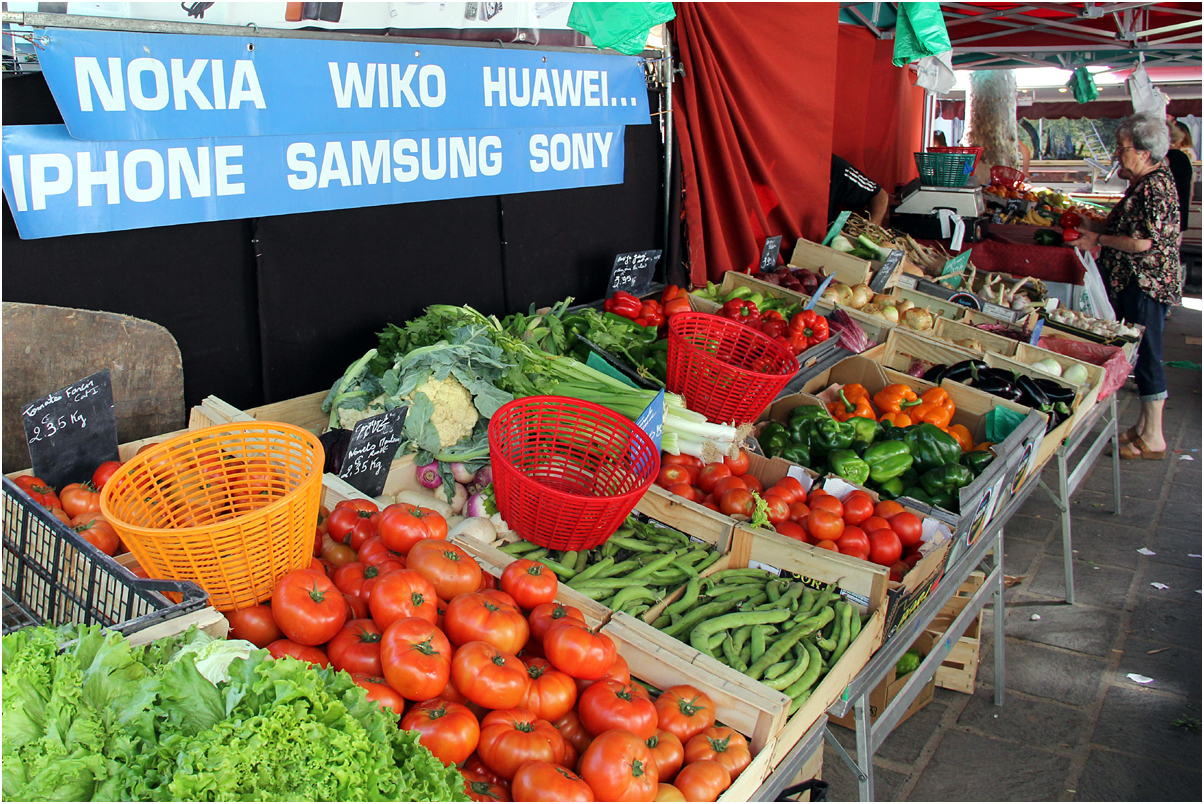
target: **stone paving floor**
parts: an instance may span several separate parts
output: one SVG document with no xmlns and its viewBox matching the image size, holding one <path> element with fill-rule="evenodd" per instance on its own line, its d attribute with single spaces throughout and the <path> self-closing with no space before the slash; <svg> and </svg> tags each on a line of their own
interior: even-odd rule
<svg viewBox="0 0 1204 804">
<path fill-rule="evenodd" d="M 1171 452 L 1165 461 L 1122 461 L 1122 515 L 1113 515 L 1111 457 L 1103 455 L 1072 500 L 1076 606 L 1065 605 L 1060 520 L 1056 508 L 1039 487 L 1005 533 L 1005 572 L 1024 579 L 1005 593 L 1006 701 L 1002 708 L 994 707 L 994 616 L 990 605 L 984 610 L 980 667 L 973 696 L 937 688 L 935 700 L 894 731 L 874 758 L 876 799 L 886 801 L 1201 801 L 1201 788 L 1201 522 L 1201 371 L 1167 368 L 1169 397 L 1163 421 Z M 1201 337 L 1201 312 L 1178 307 L 1167 326 L 1163 359 L 1201 362 L 1201 347 L 1185 340 Z M 857 801 L 857 780 L 830 746 L 825 748 L 823 771 L 830 801 Z M 1139 401 L 1132 381 L 1120 391 L 1122 428 L 1136 420 Z M 853 754 L 855 733 L 833 725 L 835 737 Z M 1046 469 L 1046 483 L 1056 488 L 1056 470 Z M 1134 683 L 1129 672 L 1152 678 L 1149 684 Z M 1142 546 L 1155 553 L 1149 557 L 1136 552 Z"/>
</svg>

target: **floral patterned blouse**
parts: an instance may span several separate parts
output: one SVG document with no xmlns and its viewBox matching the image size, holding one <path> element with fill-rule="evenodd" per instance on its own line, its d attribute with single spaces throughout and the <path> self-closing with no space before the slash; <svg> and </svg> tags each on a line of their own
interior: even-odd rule
<svg viewBox="0 0 1204 804">
<path fill-rule="evenodd" d="M 1114 208 L 1105 221 L 1104 234 L 1154 241 L 1152 247 L 1145 252 L 1133 254 L 1107 247 L 1101 248 L 1100 266 L 1110 278 L 1112 295 L 1119 296 L 1130 281 L 1135 279 L 1141 291 L 1157 301 L 1170 305 L 1178 305 L 1181 299 L 1182 272 L 1179 255 L 1180 214 L 1176 186 L 1170 172 L 1163 163 L 1127 189 L 1123 198 Z"/>
</svg>

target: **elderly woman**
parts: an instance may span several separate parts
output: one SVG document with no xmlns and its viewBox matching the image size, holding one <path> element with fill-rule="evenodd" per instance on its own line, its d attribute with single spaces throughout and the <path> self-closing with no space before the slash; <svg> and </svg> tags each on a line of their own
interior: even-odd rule
<svg viewBox="0 0 1204 804">
<path fill-rule="evenodd" d="M 1178 251 L 1180 214 L 1175 183 L 1164 162 L 1169 146 L 1168 128 L 1162 116 L 1142 112 L 1126 119 L 1118 129 L 1115 157 L 1121 166 L 1118 175 L 1130 183 L 1125 195 L 1102 223 L 1091 225 L 1075 244 L 1084 249 L 1101 246 L 1100 269 L 1109 282 L 1116 314 L 1128 322 L 1143 325 L 1146 331 L 1137 356 L 1136 379 L 1142 407 L 1138 422 L 1121 436 L 1121 458 L 1158 460 L 1165 457 L 1166 443 L 1162 429 L 1162 411 L 1167 394 L 1162 362 L 1162 335 L 1168 309 L 1180 303 L 1182 277 Z"/>
</svg>

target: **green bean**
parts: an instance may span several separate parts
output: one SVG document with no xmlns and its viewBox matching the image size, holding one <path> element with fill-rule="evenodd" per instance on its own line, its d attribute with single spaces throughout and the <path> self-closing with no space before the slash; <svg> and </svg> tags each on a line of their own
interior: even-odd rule
<svg viewBox="0 0 1204 804">
<path fill-rule="evenodd" d="M 563 551 L 558 560 L 559 563 L 571 568 L 575 567 L 576 562 L 579 551 Z"/>
<path fill-rule="evenodd" d="M 576 575 L 573 580 L 573 583 L 582 582 L 595 576 L 614 564 L 614 558 L 608 557 L 587 567 Z"/>
<path fill-rule="evenodd" d="M 860 613 L 854 608 L 851 616 L 850 629 L 850 636 L 849 640 L 850 644 L 856 640 L 862 628 L 862 621 Z"/>
<path fill-rule="evenodd" d="M 648 552 L 658 552 L 659 548 L 655 545 L 633 538 L 626 537 L 615 534 L 608 539 L 607 544 L 613 543 L 618 547 L 641 553 Z"/>
<path fill-rule="evenodd" d="M 747 666 L 751 659 L 751 649 L 749 644 L 745 644 L 741 649 L 739 653 L 740 659 L 745 665 L 745 669 L 740 671 L 746 673 L 747 673 Z"/>
<path fill-rule="evenodd" d="M 711 551 L 708 549 L 700 547 L 693 547 L 688 553 L 684 555 L 682 561 L 683 565 L 694 565 L 708 557 Z"/>
<path fill-rule="evenodd" d="M 761 604 L 767 600 L 767 594 L 762 591 L 755 594 L 751 597 L 738 603 L 738 608 L 742 611 L 747 611 L 755 609 Z"/>
<path fill-rule="evenodd" d="M 732 637 L 727 635 L 721 645 L 721 647 L 724 659 L 729 666 L 740 672 L 744 672 L 747 668 L 747 664 L 741 660 L 738 650 L 735 649 Z"/>
<path fill-rule="evenodd" d="M 809 641 L 804 641 L 808 656 L 808 665 L 804 673 L 792 684 L 782 691 L 800 704 L 809 696 L 811 688 L 817 681 L 823 668 L 818 647 Z M 798 699 L 802 696 L 802 702 Z"/>
<path fill-rule="evenodd" d="M 611 558 L 618 552 L 619 548 L 617 544 L 614 544 L 609 540 L 604 543 L 600 549 L 600 553 L 603 558 Z"/>
<path fill-rule="evenodd" d="M 643 578 L 673 563 L 681 554 L 677 550 L 661 556 L 644 565 L 627 576 L 630 579 L 638 579 Z"/>
<path fill-rule="evenodd" d="M 748 675 L 755 679 L 760 679 L 764 672 L 769 666 L 782 660 L 787 652 L 793 648 L 796 643 L 804 637 L 813 633 L 825 624 L 834 614 L 831 608 L 825 607 L 819 614 L 801 623 L 789 632 L 775 641 L 773 645 L 749 668 Z"/>
<path fill-rule="evenodd" d="M 770 581 L 765 587 L 770 603 L 776 603 L 781 598 L 781 592 L 778 588 L 778 581 Z"/>
<path fill-rule="evenodd" d="M 647 600 L 655 602 L 658 599 L 656 593 L 644 586 L 638 585 L 634 585 L 623 588 L 616 593 L 610 607 L 614 610 L 623 611 L 630 604 Z"/>
<path fill-rule="evenodd" d="M 721 646 L 724 639 L 728 636 L 726 632 L 719 632 L 712 635 L 706 642 L 707 650 L 708 655 L 713 655 L 713 651 Z"/>
<path fill-rule="evenodd" d="M 699 623 L 707 619 L 727 612 L 734 608 L 734 603 L 726 601 L 713 602 L 700 606 L 685 614 L 665 632 L 667 636 L 679 637 L 679 634 L 689 634 L 691 629 Z"/>
<path fill-rule="evenodd" d="M 815 642 L 820 649 L 829 653 L 830 654 L 836 650 L 837 645 L 836 641 L 825 639 L 821 636 L 815 638 Z"/>
<path fill-rule="evenodd" d="M 658 586 L 675 586 L 687 580 L 691 576 L 686 572 L 686 568 L 678 567 L 671 567 L 661 570 L 659 570 L 647 576 L 646 580 Z M 698 574 L 694 572 L 694 577 Z"/>
<path fill-rule="evenodd" d="M 739 599 L 747 599 L 758 593 L 762 592 L 763 586 L 759 584 L 747 584 L 747 585 L 732 587 L 721 587 L 717 589 L 713 589 L 711 593 L 711 599 L 716 600 Z"/>
<path fill-rule="evenodd" d="M 537 549 L 523 555 L 523 558 L 531 560 L 538 560 L 549 554 L 550 550 L 544 547 L 538 547 Z"/>
<path fill-rule="evenodd" d="M 809 586 L 803 585 L 803 587 L 799 604 L 799 611 L 805 612 L 809 612 L 813 609 L 815 601 L 815 595 Z"/>
<path fill-rule="evenodd" d="M 777 678 L 762 681 L 772 688 L 778 690 L 785 690 L 800 679 L 809 667 L 811 657 L 804 639 L 804 644 L 795 646 L 796 658 L 789 670 Z"/>
<path fill-rule="evenodd" d="M 805 587 L 802 583 L 794 582 L 789 585 L 783 593 L 780 601 L 784 607 L 798 600 Z"/>
<path fill-rule="evenodd" d="M 671 616 L 663 614 L 651 623 L 651 625 L 659 630 L 663 630 L 671 624 Z"/>
<path fill-rule="evenodd" d="M 744 612 L 725 615 L 697 624 L 690 633 L 690 644 L 702 653 L 709 653 L 703 646 L 709 646 L 708 642 L 713 634 L 750 624 L 754 625 L 753 634 L 754 641 L 759 632 L 764 639 L 764 631 L 755 627 L 763 624 L 779 621 L 784 619 L 785 612 Z"/>
<path fill-rule="evenodd" d="M 625 578 L 627 573 L 639 567 L 639 562 L 635 559 L 629 559 L 621 562 L 616 563 L 605 569 L 596 576 L 598 578 L 613 578 L 618 575 L 623 575 Z"/>
<path fill-rule="evenodd" d="M 836 664 L 847 649 L 850 643 L 851 625 L 850 621 L 854 614 L 852 604 L 846 601 L 836 605 L 841 606 L 841 614 L 839 632 L 836 649 L 832 653 L 830 663 L 833 667 Z"/>
<path fill-rule="evenodd" d="M 745 645 L 751 634 L 753 627 L 751 624 L 742 626 L 734 630 L 733 635 L 733 641 L 736 652 L 739 653 Z"/>
<path fill-rule="evenodd" d="M 763 682 L 767 679 L 774 679 L 780 676 L 792 667 L 795 663 L 795 659 L 790 659 L 775 664 L 766 669 L 765 673 L 762 680 Z"/>
<path fill-rule="evenodd" d="M 750 637 L 751 659 L 754 663 L 758 662 L 766 652 L 766 634 L 764 629 L 754 626 Z"/>
<path fill-rule="evenodd" d="M 768 578 L 774 577 L 768 571 L 752 568 L 735 568 L 718 571 L 707 578 L 710 583 L 715 584 L 720 583 L 731 578 L 741 578 L 743 583 L 751 582 L 753 580 L 758 580 L 763 583 Z"/>
<path fill-rule="evenodd" d="M 512 542 L 504 544 L 498 548 L 502 552 L 514 556 L 524 554 L 537 549 L 537 545 L 524 540 Z"/>
<path fill-rule="evenodd" d="M 641 604 L 629 609 L 625 610 L 630 616 L 639 617 L 649 611 L 652 607 L 646 604 Z"/>
<path fill-rule="evenodd" d="M 575 571 L 579 574 L 586 570 L 591 558 L 590 551 L 580 551 L 577 556 L 575 564 Z"/>
<path fill-rule="evenodd" d="M 575 570 L 559 562 L 550 560 L 546 557 L 542 557 L 538 562 L 544 565 L 562 579 L 566 581 L 572 579 L 576 574 Z"/>
<path fill-rule="evenodd" d="M 667 607 L 666 612 L 670 614 L 677 614 L 682 613 L 697 605 L 701 583 L 700 579 L 694 578 L 687 585 L 681 598 Z"/>
<path fill-rule="evenodd" d="M 701 561 L 695 568 L 700 573 L 702 572 L 723 558 L 724 554 L 718 551 L 711 551 L 704 560 Z"/>
</svg>

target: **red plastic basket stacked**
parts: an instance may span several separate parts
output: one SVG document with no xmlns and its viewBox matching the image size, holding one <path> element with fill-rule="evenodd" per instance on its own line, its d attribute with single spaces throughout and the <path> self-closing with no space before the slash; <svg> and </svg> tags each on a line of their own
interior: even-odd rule
<svg viewBox="0 0 1204 804">
<path fill-rule="evenodd" d="M 553 550 L 586 550 L 604 543 L 620 526 L 655 479 L 660 469 L 659 453 L 650 437 L 633 422 L 603 406 L 565 397 L 539 396 L 517 399 L 501 407 L 490 420 L 488 434 L 496 500 L 499 512 L 508 525 L 526 540 Z"/>
<path fill-rule="evenodd" d="M 935 146 L 927 148 L 927 152 L 932 153 L 974 154 L 975 159 L 971 166 L 971 172 L 976 169 L 978 160 L 981 156 L 982 148 L 978 146 Z"/>
<path fill-rule="evenodd" d="M 1006 166 L 1000 165 L 996 165 L 991 168 L 991 184 L 995 186 L 1001 186 L 1007 189 L 1018 189 L 1025 179 L 1025 174 L 1020 170 Z"/>
<path fill-rule="evenodd" d="M 741 323 L 710 314 L 682 312 L 669 320 L 666 388 L 683 396 L 687 407 L 706 416 L 712 422 L 741 424 L 755 420 L 799 370 L 798 360 L 788 348 L 763 334 Z"/>
</svg>

